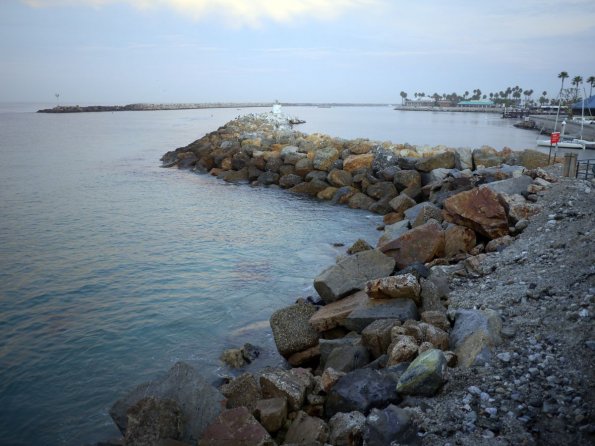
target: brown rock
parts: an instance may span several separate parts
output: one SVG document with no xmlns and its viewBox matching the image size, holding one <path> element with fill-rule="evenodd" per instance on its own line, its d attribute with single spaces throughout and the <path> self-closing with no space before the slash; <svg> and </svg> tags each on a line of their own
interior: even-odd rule
<svg viewBox="0 0 595 446">
<path fill-rule="evenodd" d="M 419 305 L 421 288 L 416 278 L 413 274 L 403 274 L 396 276 L 392 276 L 371 280 L 366 283 L 365 290 L 369 297 L 375 299 L 398 298 L 407 298 L 411 299 Z"/>
<path fill-rule="evenodd" d="M 359 155 L 351 155 L 344 160 L 343 166 L 343 170 L 350 172 L 363 168 L 367 169 L 371 166 L 374 159 L 374 153 L 366 153 Z"/>
<path fill-rule="evenodd" d="M 347 373 L 341 372 L 336 370 L 330 367 L 324 370 L 321 376 L 321 387 L 324 392 L 328 393 L 336 382 Z"/>
<path fill-rule="evenodd" d="M 325 200 L 329 201 L 333 199 L 334 196 L 338 189 L 335 187 L 330 186 L 323 190 L 318 193 L 317 196 L 318 199 Z"/>
<path fill-rule="evenodd" d="M 352 174 L 348 171 L 336 169 L 332 169 L 329 173 L 327 177 L 327 181 L 333 186 L 339 188 L 345 186 L 351 186 L 353 181 Z"/>
<path fill-rule="evenodd" d="M 478 166 L 482 166 L 486 168 L 493 167 L 501 165 L 504 160 L 502 154 L 498 153 L 494 148 L 487 146 L 483 146 L 480 148 L 474 150 L 472 154 L 473 164 L 476 170 Z"/>
<path fill-rule="evenodd" d="M 422 321 L 435 326 L 441 329 L 446 332 L 450 330 L 450 324 L 446 316 L 443 312 L 435 310 L 428 310 L 430 311 L 425 311 L 421 313 L 421 319 Z"/>
<path fill-rule="evenodd" d="M 358 239 L 356 242 L 354 242 L 352 246 L 347 250 L 347 254 L 355 254 L 359 252 L 365 251 L 373 249 L 373 247 L 369 245 L 366 241 L 362 239 Z"/>
<path fill-rule="evenodd" d="M 470 252 L 476 244 L 476 234 L 472 229 L 458 225 L 450 225 L 445 231 L 445 250 L 444 254 L 446 258 L 454 257 L 460 254 Z"/>
<path fill-rule="evenodd" d="M 288 358 L 287 360 L 291 366 L 296 367 L 303 366 L 301 365 L 307 364 L 315 360 L 320 357 L 320 347 L 321 346 L 317 345 L 300 352 L 295 353 Z"/>
<path fill-rule="evenodd" d="M 454 152 L 448 151 L 443 152 L 427 158 L 423 158 L 417 161 L 416 165 L 416 169 L 422 172 L 430 172 L 435 169 L 442 168 L 451 169 L 455 167 L 455 156 Z"/>
<path fill-rule="evenodd" d="M 404 362 L 409 362 L 417 356 L 418 352 L 418 344 L 412 336 L 400 335 L 392 345 L 388 354 L 389 356 L 387 367 Z"/>
<path fill-rule="evenodd" d="M 497 252 L 501 251 L 510 245 L 511 245 L 514 240 L 514 238 L 508 235 L 492 240 L 488 242 L 485 248 L 485 252 Z"/>
<path fill-rule="evenodd" d="M 368 210 L 375 202 L 374 200 L 365 194 L 360 192 L 356 192 L 348 201 L 348 206 L 353 209 L 361 209 Z"/>
<path fill-rule="evenodd" d="M 261 424 L 260 425 L 247 409 L 243 407 L 236 408 L 224 411 L 213 423 L 206 428 L 199 443 L 202 446 L 252 445 L 255 446 L 272 446 L 276 444 Z"/>
<path fill-rule="evenodd" d="M 423 342 L 427 342 L 431 343 L 434 347 L 443 350 L 448 350 L 449 346 L 449 336 L 447 332 L 433 325 L 424 322 L 420 322 L 417 326 L 421 329 L 423 336 Z"/>
<path fill-rule="evenodd" d="M 179 406 L 176 401 L 167 399 L 163 400 L 152 397 L 147 397 L 140 400 L 127 411 L 127 427 L 125 437 L 125 445 L 130 446 L 141 446 L 157 444 L 161 441 L 169 439 L 178 440 L 182 438 L 183 428 L 183 415 Z"/>
<path fill-rule="evenodd" d="M 255 378 L 249 373 L 244 373 L 221 387 L 220 392 L 227 398 L 226 407 L 229 409 L 242 406 L 248 408 L 251 412 L 255 407 L 257 401 L 262 398 L 262 394 Z"/>
<path fill-rule="evenodd" d="M 311 160 L 307 158 L 303 158 L 299 160 L 298 160 L 295 165 L 295 174 L 300 175 L 298 176 L 304 177 L 310 172 L 314 169 L 313 164 Z"/>
<path fill-rule="evenodd" d="M 389 213 L 383 216 L 383 223 L 386 225 L 390 225 L 398 222 L 402 220 L 403 220 L 404 216 L 402 213 L 392 212 Z"/>
<path fill-rule="evenodd" d="M 343 320 L 356 308 L 368 301 L 368 295 L 363 291 L 359 291 L 338 301 L 327 304 L 312 315 L 309 321 L 310 324 L 316 331 L 321 332 L 329 330 L 340 325 Z"/>
<path fill-rule="evenodd" d="M 408 209 L 416 205 L 416 202 L 410 197 L 406 194 L 401 194 L 394 198 L 389 202 L 389 206 L 393 209 L 395 213 L 402 214 Z"/>
<path fill-rule="evenodd" d="M 428 202 L 426 203 L 422 203 L 419 211 L 411 223 L 412 228 L 419 226 L 426 223 L 431 219 L 433 219 L 441 223 L 443 219 L 442 214 L 442 210 L 433 204 Z"/>
<path fill-rule="evenodd" d="M 285 437 L 285 444 L 309 444 L 317 442 L 320 444 L 324 444 L 328 438 L 329 434 L 329 429 L 326 423 L 321 419 L 316 417 L 312 417 L 300 410 L 290 426 Z"/>
<path fill-rule="evenodd" d="M 394 258 L 398 267 L 401 269 L 413 263 L 419 262 L 423 263 L 428 262 L 437 257 L 441 257 L 444 253 L 444 247 L 445 245 L 444 232 L 439 224 L 433 220 L 409 231 L 379 248 L 383 253 Z"/>
<path fill-rule="evenodd" d="M 330 186 L 326 182 L 319 180 L 314 180 L 307 182 L 303 182 L 289 189 L 290 192 L 309 195 L 312 196 L 317 196 L 318 193 L 324 190 Z"/>
<path fill-rule="evenodd" d="M 357 155 L 366 154 L 370 152 L 374 148 L 374 143 L 368 140 L 362 139 L 357 139 L 352 141 L 348 144 L 347 148 L 351 154 Z"/>
<path fill-rule="evenodd" d="M 270 433 L 274 433 L 281 429 L 283 426 L 287 417 L 287 404 L 285 398 L 272 398 L 268 399 L 264 399 L 257 401 L 254 413 L 255 417 L 259 420 L 260 424 Z"/>
<path fill-rule="evenodd" d="M 498 195 L 490 189 L 486 187 L 482 187 L 459 193 L 444 200 L 444 216 L 447 221 L 464 226 L 468 227 L 481 234 L 491 239 L 497 238 L 508 234 L 508 221 L 505 210 L 498 199 Z"/>
</svg>

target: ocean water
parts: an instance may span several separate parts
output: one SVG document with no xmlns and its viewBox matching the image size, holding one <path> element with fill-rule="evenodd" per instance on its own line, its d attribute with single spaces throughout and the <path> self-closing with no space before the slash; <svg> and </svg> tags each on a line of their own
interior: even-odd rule
<svg viewBox="0 0 595 446">
<path fill-rule="evenodd" d="M 0 443 L 14 445 L 78 445 L 104 440 L 118 434 L 108 414 L 109 406 L 135 385 L 162 374 L 178 360 L 188 361 L 212 380 L 226 373 L 218 359 L 221 350 L 251 342 L 265 348 L 261 363 L 280 363 L 266 323 L 272 311 L 312 293 L 312 279 L 344 250 L 333 243 L 350 244 L 360 236 L 375 244 L 380 217 L 291 195 L 284 191 L 227 184 L 211 177 L 160 167 L 159 157 L 168 150 L 188 144 L 240 114 L 263 110 L 222 109 L 53 115 L 32 113 L 42 105 L 6 104 L 0 105 L 0 398 Z M 308 120 L 299 130 L 349 138 L 357 137 L 420 144 L 461 146 L 489 144 L 495 147 L 531 148 L 536 134 L 512 128 L 510 123 L 492 115 L 397 112 L 388 108 L 290 108 L 285 111 Z"/>
</svg>

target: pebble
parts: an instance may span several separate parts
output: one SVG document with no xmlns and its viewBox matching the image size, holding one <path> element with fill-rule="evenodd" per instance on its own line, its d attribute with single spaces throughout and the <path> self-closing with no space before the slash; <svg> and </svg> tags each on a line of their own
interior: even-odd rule
<svg viewBox="0 0 595 446">
<path fill-rule="evenodd" d="M 497 354 L 497 358 L 503 362 L 507 363 L 510 362 L 511 358 L 511 354 L 508 352 L 505 352 Z"/>
</svg>

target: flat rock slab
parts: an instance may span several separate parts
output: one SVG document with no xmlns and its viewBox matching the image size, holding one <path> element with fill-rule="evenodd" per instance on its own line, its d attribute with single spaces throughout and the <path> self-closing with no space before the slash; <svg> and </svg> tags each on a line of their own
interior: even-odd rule
<svg viewBox="0 0 595 446">
<path fill-rule="evenodd" d="M 276 444 L 264 428 L 250 413 L 245 407 L 239 407 L 222 412 L 220 416 L 212 423 L 205 430 L 199 444 L 202 446 L 234 446 L 238 445 L 253 446 L 274 446 Z"/>
<path fill-rule="evenodd" d="M 185 421 L 182 440 L 193 444 L 200 438 L 203 431 L 212 420 L 219 415 L 224 404 L 225 399 L 223 395 L 206 381 L 196 370 L 186 363 L 178 362 L 172 367 L 164 378 L 139 385 L 127 395 L 115 403 L 110 410 L 110 415 L 122 433 L 125 433 L 127 425 L 127 410 L 145 397 L 153 397 L 158 400 L 172 400 L 176 402 L 182 412 Z"/>
<path fill-rule="evenodd" d="M 319 332 L 327 331 L 340 325 L 343 320 L 355 309 L 369 300 L 367 294 L 363 291 L 358 291 L 358 292 L 339 300 L 326 305 L 315 312 L 309 320 L 310 325 Z"/>
<path fill-rule="evenodd" d="M 326 416 L 331 417 L 337 413 L 345 413 L 355 411 L 367 414 L 370 409 L 377 407 L 383 407 L 390 403 L 398 403 L 400 399 L 396 391 L 396 382 L 393 376 L 387 372 L 368 369 L 358 369 L 340 378 L 331 389 L 327 398 L 325 409 Z"/>
<path fill-rule="evenodd" d="M 363 289 L 368 280 L 389 276 L 392 272 L 395 265 L 395 261 L 378 250 L 369 250 L 360 252 L 342 259 L 337 264 L 330 267 L 323 271 L 314 281 L 314 287 L 324 301 L 327 303 L 333 302 L 354 292 Z"/>
<path fill-rule="evenodd" d="M 347 329 L 361 333 L 368 325 L 377 320 L 382 319 L 396 319 L 402 322 L 411 319 L 418 320 L 418 312 L 415 303 L 410 299 L 369 299 L 365 304 L 352 311 L 343 321 L 342 324 Z"/>
</svg>

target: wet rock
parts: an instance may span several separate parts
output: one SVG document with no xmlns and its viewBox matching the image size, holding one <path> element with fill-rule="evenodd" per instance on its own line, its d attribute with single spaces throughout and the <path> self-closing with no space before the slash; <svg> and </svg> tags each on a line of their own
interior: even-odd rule
<svg viewBox="0 0 595 446">
<path fill-rule="evenodd" d="M 267 399 L 262 399 L 256 402 L 254 412 L 255 417 L 266 430 L 272 434 L 276 432 L 282 428 L 287 417 L 287 404 L 285 398 L 271 398 Z"/>
<path fill-rule="evenodd" d="M 343 187 L 338 189 L 331 200 L 333 204 L 347 204 L 350 198 L 358 192 L 354 187 Z"/>
<path fill-rule="evenodd" d="M 324 301 L 327 303 L 333 302 L 355 291 L 362 290 L 365 286 L 365 282 L 372 279 L 388 276 L 393 270 L 395 261 L 378 250 L 370 250 L 361 252 L 340 260 L 337 264 L 326 269 L 314 280 L 314 287 Z"/>
<path fill-rule="evenodd" d="M 260 184 L 266 186 L 274 184 L 277 184 L 279 180 L 279 174 L 273 172 L 267 171 L 259 175 L 256 181 Z"/>
<path fill-rule="evenodd" d="M 366 418 L 364 415 L 359 412 L 354 411 L 347 413 L 336 413 L 329 421 L 330 434 L 329 439 L 330 443 L 335 446 L 358 446 L 362 444 L 363 438 L 363 431 Z"/>
<path fill-rule="evenodd" d="M 444 232 L 439 224 L 434 221 L 430 221 L 407 232 L 396 239 L 389 242 L 382 246 L 380 250 L 387 255 L 394 258 L 399 269 L 404 268 L 413 263 L 420 262 L 425 263 L 443 255 L 445 243 Z"/>
<path fill-rule="evenodd" d="M 409 366 L 405 372 L 401 377 L 397 385 L 397 392 L 400 394 L 423 396 L 433 396 L 440 388 L 444 384 L 446 377 L 446 370 L 447 364 L 446 359 L 442 351 L 437 349 L 433 349 L 420 354 Z"/>
<path fill-rule="evenodd" d="M 295 353 L 300 352 L 316 345 L 319 337 L 318 333 L 310 326 L 309 321 L 316 311 L 316 307 L 306 303 L 298 303 L 276 311 L 271 316 L 270 323 L 275 343 L 280 354 L 287 357 Z"/>
<path fill-rule="evenodd" d="M 265 429 L 251 414 L 246 408 L 242 407 L 236 408 L 224 411 L 214 422 L 207 427 L 203 434 L 199 444 L 202 446 L 245 445 L 264 446 L 273 446 L 276 444 Z"/>
<path fill-rule="evenodd" d="M 255 378 L 249 373 L 244 373 L 221 387 L 221 392 L 227 399 L 225 407 L 229 409 L 242 406 L 247 407 L 250 411 L 254 410 L 257 401 L 263 397 L 259 386 Z"/>
<path fill-rule="evenodd" d="M 343 321 L 342 325 L 348 329 L 359 333 L 370 324 L 375 321 L 381 319 L 397 319 L 402 322 L 409 319 L 418 319 L 417 307 L 411 299 L 369 299 L 366 303 L 353 310 Z"/>
<path fill-rule="evenodd" d="M 353 209 L 360 209 L 367 210 L 376 202 L 366 194 L 360 192 L 356 192 L 348 201 L 348 206 Z"/>
<path fill-rule="evenodd" d="M 300 411 L 289 427 L 289 428 L 285 437 L 285 444 L 307 444 L 311 442 L 317 442 L 324 444 L 329 436 L 329 429 L 326 423 L 319 418 L 310 416 L 304 412 Z"/>
<path fill-rule="evenodd" d="M 455 322 L 450 334 L 450 344 L 458 358 L 459 366 L 468 367 L 489 362 L 492 348 L 501 342 L 500 332 L 502 327 L 502 323 L 498 314 L 492 310 L 458 310 L 455 314 Z"/>
<path fill-rule="evenodd" d="M 285 175 L 279 178 L 279 185 L 283 188 L 291 188 L 295 186 L 296 186 L 302 182 L 302 178 L 298 175 L 294 174 L 288 174 L 290 175 Z"/>
<path fill-rule="evenodd" d="M 416 277 L 412 274 L 402 274 L 397 276 L 391 276 L 367 281 L 365 287 L 365 291 L 371 299 L 402 298 L 411 299 L 420 305 L 420 293 L 421 289 Z"/>
<path fill-rule="evenodd" d="M 371 409 L 375 407 L 384 407 L 390 403 L 398 403 L 400 399 L 396 391 L 395 385 L 396 383 L 392 376 L 386 372 L 368 369 L 359 369 L 345 375 L 337 381 L 330 391 L 325 406 L 325 413 L 327 417 L 331 417 L 337 413 L 346 413 L 354 411 L 360 412 L 366 414 Z"/>
<path fill-rule="evenodd" d="M 366 420 L 364 430 L 364 439 L 366 446 L 385 446 L 393 444 L 417 446 L 421 444 L 421 438 L 417 434 L 417 430 L 409 413 L 405 410 L 391 404 L 383 409 L 372 409 Z"/>
<path fill-rule="evenodd" d="M 157 445 L 161 441 L 170 439 L 173 440 L 178 440 L 182 438 L 184 426 L 183 414 L 179 406 L 175 401 L 167 399 L 157 399 L 153 397 L 148 397 L 140 400 L 127 411 L 127 427 L 124 442 L 125 446 L 136 446 Z"/>
<path fill-rule="evenodd" d="M 327 188 L 318 193 L 317 196 L 318 199 L 323 200 L 329 201 L 332 200 L 336 193 L 338 189 L 335 187 L 327 187 Z"/>
<path fill-rule="evenodd" d="M 330 185 L 323 180 L 313 179 L 315 180 L 300 183 L 287 190 L 291 191 L 290 192 L 312 196 L 312 197 L 317 196 L 318 193 L 326 189 Z"/>
<path fill-rule="evenodd" d="M 463 192 L 448 198 L 444 202 L 444 214 L 445 220 L 457 224 L 468 227 L 481 234 L 491 239 L 497 238 L 508 234 L 508 221 L 504 207 L 500 203 L 497 194 L 487 187 L 481 187 L 472 190 Z"/>
<path fill-rule="evenodd" d="M 110 415 L 122 433 L 126 433 L 127 423 L 127 410 L 140 400 L 147 397 L 153 397 L 158 400 L 172 400 L 176 402 L 182 412 L 185 421 L 183 434 L 181 440 L 188 442 L 196 442 L 200 437 L 203 430 L 219 413 L 224 401 L 223 395 L 213 387 L 194 369 L 186 363 L 178 362 L 170 370 L 164 378 L 146 383 L 140 385 L 123 398 L 117 401 L 110 410 Z"/>
<path fill-rule="evenodd" d="M 234 348 L 232 349 L 228 349 L 223 352 L 220 359 L 231 368 L 239 368 L 243 367 L 246 363 L 242 353 L 241 349 Z"/>
</svg>

